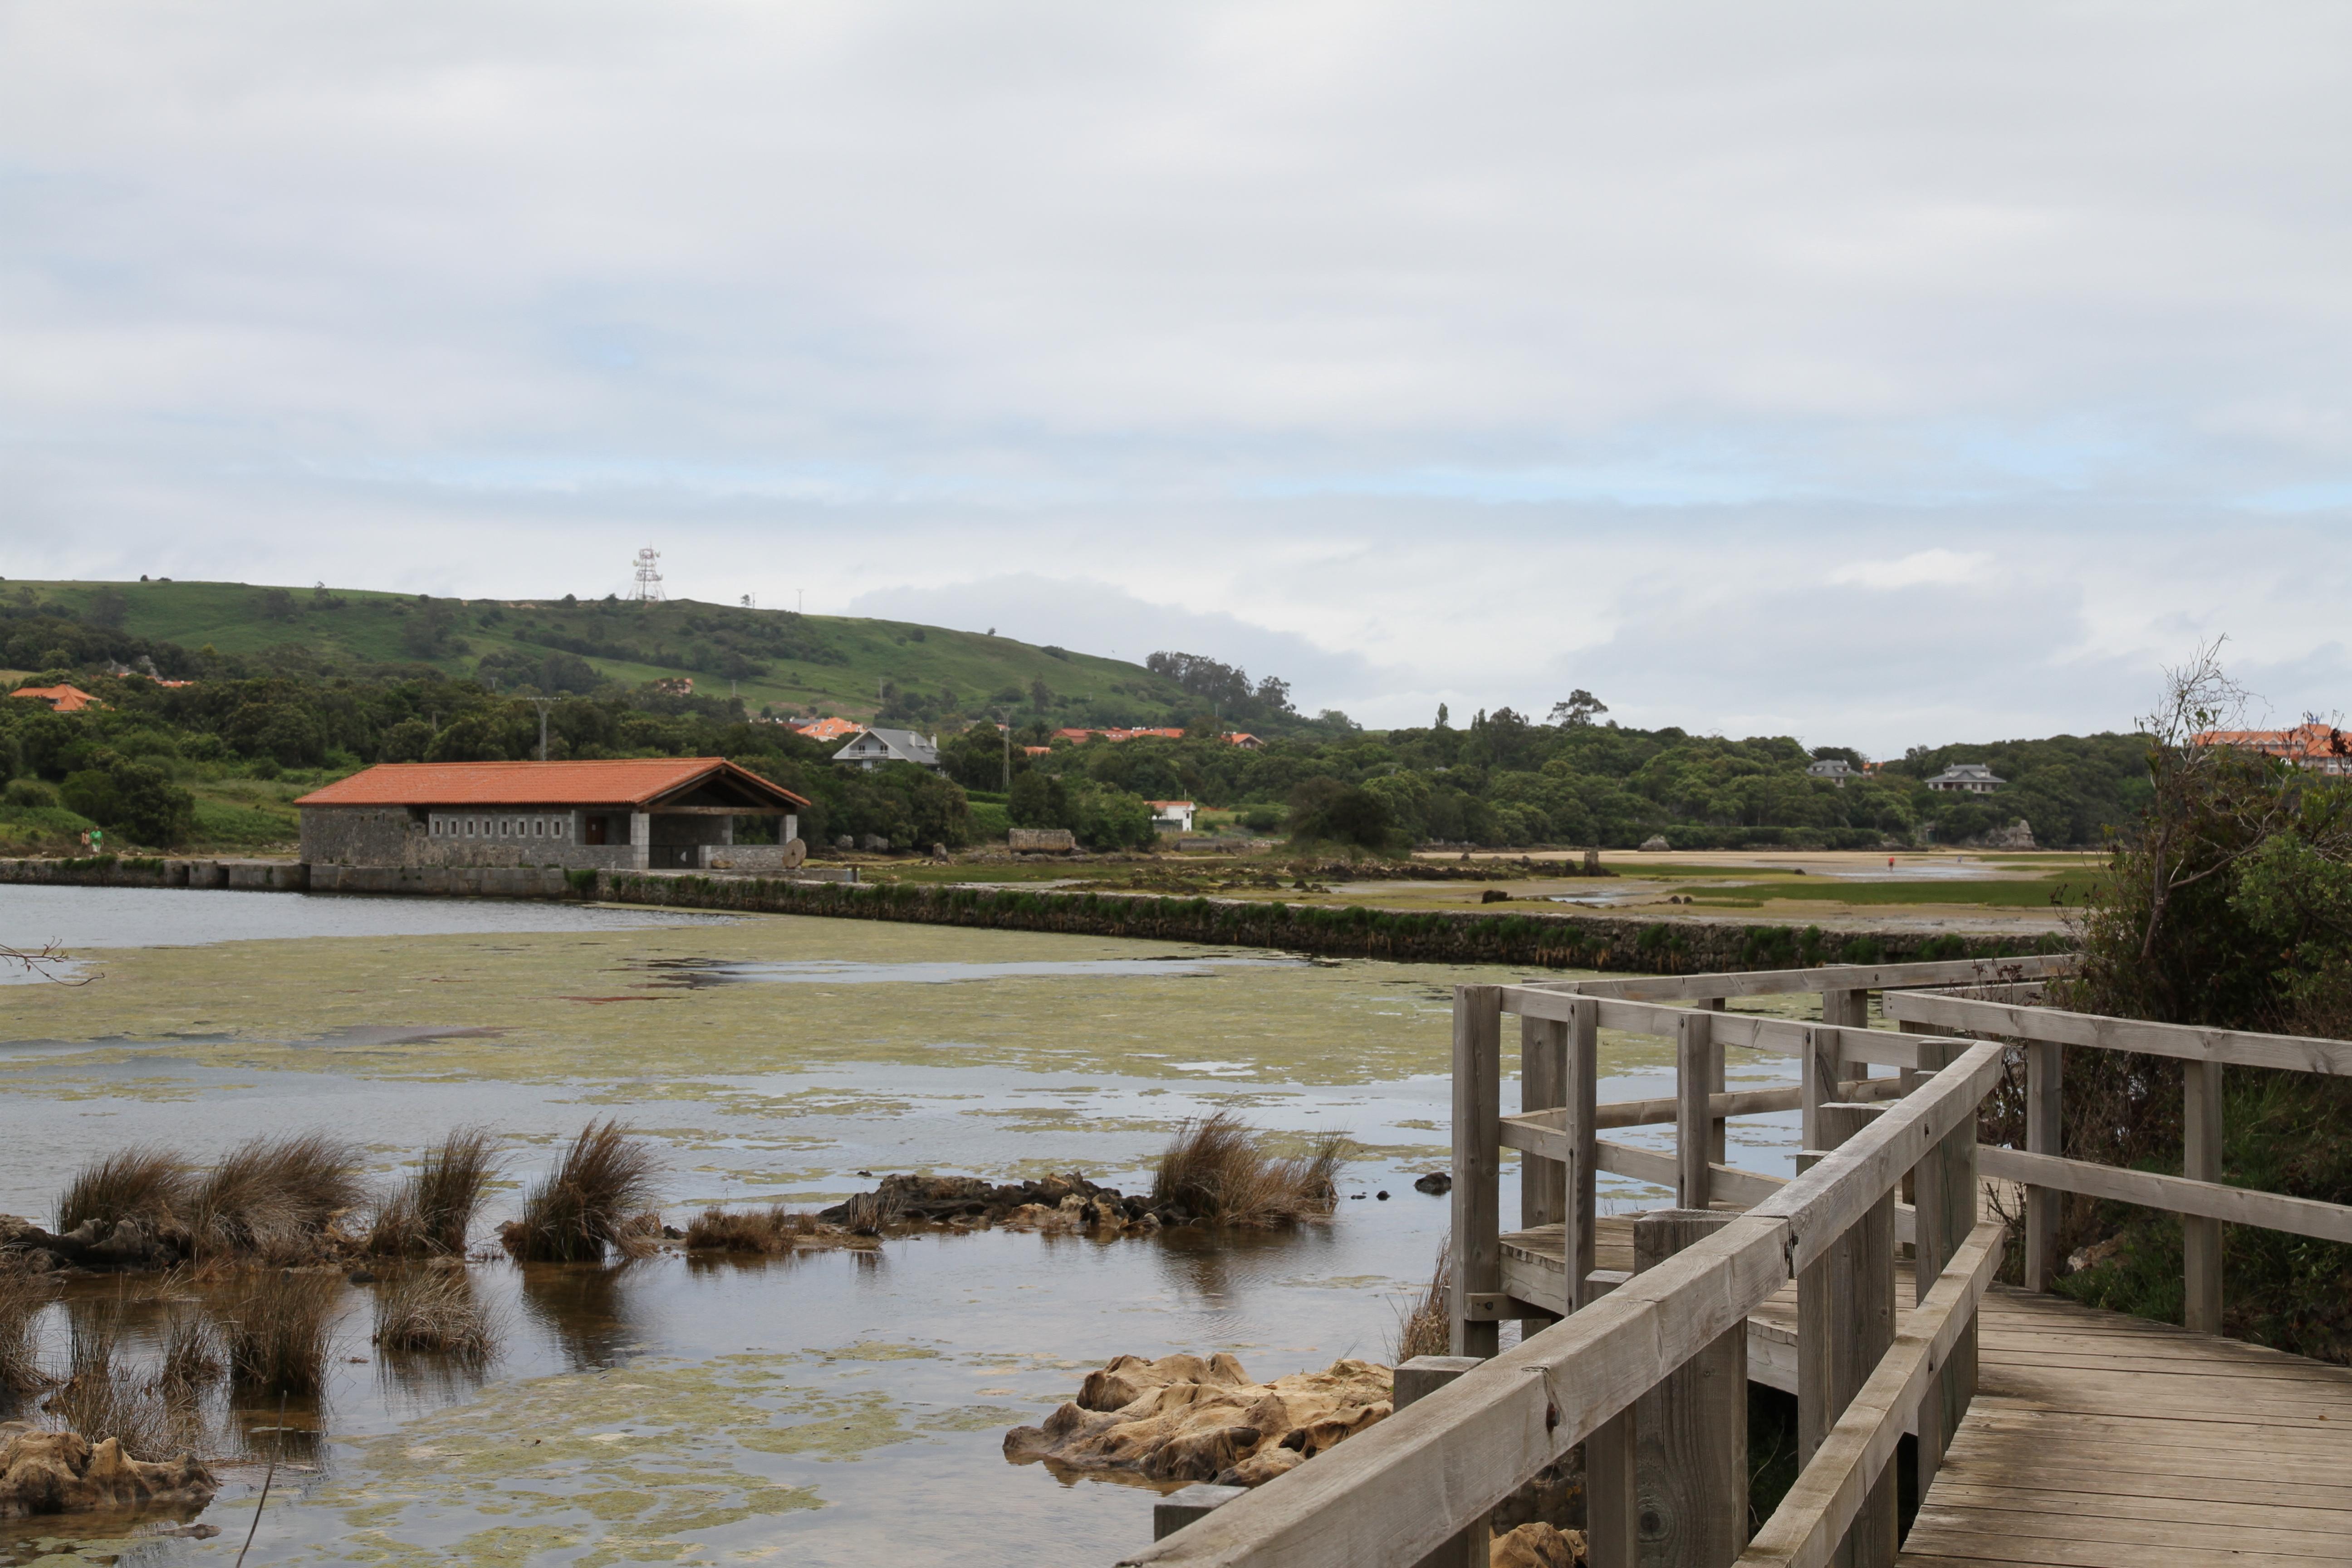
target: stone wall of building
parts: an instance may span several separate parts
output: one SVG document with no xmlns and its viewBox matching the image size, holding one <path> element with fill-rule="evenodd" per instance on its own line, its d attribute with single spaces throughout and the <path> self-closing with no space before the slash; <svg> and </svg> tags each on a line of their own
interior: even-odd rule
<svg viewBox="0 0 2352 1568">
<path fill-rule="evenodd" d="M 301 809 L 300 858 L 312 865 L 415 868 L 446 867 L 629 870 L 638 866 L 634 847 L 626 839 L 628 817 L 621 814 L 618 841 L 597 845 L 580 842 L 581 814 L 530 814 L 521 819 L 568 815 L 570 831 L 562 837 L 507 837 L 433 832 L 434 817 L 463 815 L 400 807 L 310 806 Z"/>
</svg>

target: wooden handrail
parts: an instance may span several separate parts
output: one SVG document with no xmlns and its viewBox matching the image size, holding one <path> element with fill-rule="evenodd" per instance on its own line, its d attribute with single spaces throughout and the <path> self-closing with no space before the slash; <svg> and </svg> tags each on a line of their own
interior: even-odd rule
<svg viewBox="0 0 2352 1568">
<path fill-rule="evenodd" d="M 2343 1243 L 2352 1243 L 2352 1206 L 1986 1144 L 1978 1151 L 1981 1173 L 2030 1185 Z"/>
<path fill-rule="evenodd" d="M 1885 996 L 1884 1005 L 1888 1017 L 1981 1035 L 2168 1057 L 2189 1060 L 2301 1071 L 2336 1076 L 2352 1075 L 2352 1042 L 2143 1022 L 2031 1005 L 1928 993 L 1897 993 Z"/>
<path fill-rule="evenodd" d="M 1914 1413 L 1970 1322 L 2000 1260 L 2005 1230 L 1997 1220 L 1979 1224 L 1937 1277 L 1931 1290 L 1899 1326 L 1893 1346 L 1831 1429 L 1827 1438 L 1738 1561 L 1737 1568 L 1823 1568 L 1860 1514 L 1873 1485 L 1885 1472 Z"/>
<path fill-rule="evenodd" d="M 1709 1015 L 1713 1036 L 1723 1044 L 1790 1056 L 1803 1056 L 1811 1041 L 1833 1035 L 1844 1060 L 1907 1068 L 1919 1066 L 1913 1037 L 1892 1031 L 1729 1012 Z M 1672 1037 L 1690 1009 L 1667 1004 L 1580 997 L 1570 993 L 1517 985 L 1500 988 L 1503 1010 L 1524 1017 L 1567 1021 L 1576 1003 L 1598 1006 L 1600 1026 L 1620 1032 Z"/>
<path fill-rule="evenodd" d="M 1782 1112 L 1801 1109 L 1803 1096 L 1801 1087 L 1758 1090 L 1742 1090 L 1709 1096 L 1708 1116 L 1719 1119 Z M 1679 1102 L 1673 1097 L 1603 1103 L 1596 1107 L 1595 1127 L 1597 1131 L 1675 1123 Z M 1856 1100 L 1898 1098 L 1909 1090 L 1898 1078 L 1846 1080 L 1839 1085 L 1844 1098 Z M 1555 1107 L 1503 1117 L 1505 1123 L 1565 1129 L 1566 1108 Z"/>
<path fill-rule="evenodd" d="M 1884 1198 L 1937 1141 L 1969 1123 L 2001 1071 L 2001 1047 L 1977 1044 L 1840 1148 L 1724 1227 L 1353 1438 L 1125 1560 L 1126 1563 L 1210 1568 L 1345 1568 L 1414 1563 L 1483 1516 L 1525 1479 L 1589 1436 L 1704 1347 L 1733 1330 Z"/>
<path fill-rule="evenodd" d="M 2061 976 L 2074 973 L 2081 962 L 2076 954 L 2044 954 L 2002 958 L 1933 961 L 1873 965 L 1832 965 L 1789 970 L 1538 982 L 1534 985 L 1561 993 L 1627 1000 L 1663 1002 L 1721 999 L 1740 996 L 1950 985 Z"/>
</svg>

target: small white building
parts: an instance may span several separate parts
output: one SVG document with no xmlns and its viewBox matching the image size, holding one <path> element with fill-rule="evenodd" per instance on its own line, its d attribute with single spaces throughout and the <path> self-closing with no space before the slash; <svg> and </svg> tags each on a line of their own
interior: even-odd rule
<svg viewBox="0 0 2352 1568">
<path fill-rule="evenodd" d="M 936 740 L 909 731 L 869 727 L 834 754 L 833 760 L 869 770 L 887 762 L 906 762 L 936 772 L 940 770 Z"/>
<path fill-rule="evenodd" d="M 1828 758 L 1813 761 L 1806 770 L 1810 777 L 1829 781 L 1841 789 L 1847 780 L 1861 776 L 1843 758 Z"/>
<path fill-rule="evenodd" d="M 1160 831 L 1182 834 L 1194 832 L 1195 805 L 1192 801 L 1154 801 L 1146 802 L 1152 811 L 1154 826 Z"/>
<path fill-rule="evenodd" d="M 1925 781 L 1926 786 L 1933 792 L 1990 794 L 2002 786 L 2007 782 L 1997 776 L 1984 764 L 1960 763 Z"/>
</svg>

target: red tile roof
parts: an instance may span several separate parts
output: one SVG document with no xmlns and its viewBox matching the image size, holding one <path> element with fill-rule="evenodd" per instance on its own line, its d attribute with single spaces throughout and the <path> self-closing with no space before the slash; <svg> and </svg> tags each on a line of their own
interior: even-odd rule
<svg viewBox="0 0 2352 1568">
<path fill-rule="evenodd" d="M 329 806 L 356 805 L 605 806 L 640 805 L 719 775 L 778 802 L 804 806 L 808 801 L 719 757 L 623 760 L 379 764 L 299 798 L 294 805 Z"/>
<path fill-rule="evenodd" d="M 44 688 L 18 687 L 10 696 L 42 701 L 58 712 L 74 712 L 89 707 L 106 708 L 105 704 L 70 684 Z"/>
<path fill-rule="evenodd" d="M 814 741 L 824 742 L 845 738 L 863 731 L 864 726 L 841 718 L 824 718 L 793 727 L 797 732 Z"/>
</svg>

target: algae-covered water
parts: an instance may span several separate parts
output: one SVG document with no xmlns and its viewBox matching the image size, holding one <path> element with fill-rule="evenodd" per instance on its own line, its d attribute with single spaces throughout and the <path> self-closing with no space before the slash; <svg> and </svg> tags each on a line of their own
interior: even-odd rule
<svg viewBox="0 0 2352 1568">
<path fill-rule="evenodd" d="M 1384 1360 L 1402 1300 L 1424 1283 L 1448 1208 L 1410 1184 L 1445 1162 L 1451 986 L 1506 972 L 1305 959 L 1160 943 L 782 917 L 713 917 L 610 908 L 192 891 L 0 888 L 0 942 L 23 949 L 59 939 L 88 982 L 0 987 L 0 1211 L 47 1219 L 62 1180 L 88 1157 L 159 1141 L 199 1162 L 255 1133 L 323 1129 L 364 1144 L 382 1181 L 457 1122 L 488 1122 L 505 1137 L 509 1161 L 493 1222 L 586 1119 L 617 1115 L 661 1150 L 666 1215 L 679 1225 L 706 1202 L 831 1202 L 894 1170 L 1024 1175 L 1071 1170 L 1135 1191 L 1180 1119 L 1230 1107 L 1284 1142 L 1344 1128 L 1361 1147 L 1333 1221 L 1278 1234 L 1179 1230 L 1113 1241 L 1000 1231 L 897 1237 L 871 1253 L 826 1252 L 760 1265 L 668 1253 L 615 1269 L 475 1263 L 467 1271 L 501 1321 L 497 1359 L 478 1371 L 377 1355 L 367 1336 L 372 1285 L 348 1287 L 331 1384 L 319 1409 L 219 1411 L 222 1489 L 202 1541 L 117 1521 L 77 1537 L 58 1519 L 0 1525 L 0 1559 L 228 1563 L 245 1539 L 268 1456 L 282 1457 L 250 1563 L 1108 1563 L 1150 1537 L 1150 1489 L 1004 1463 L 1003 1429 L 1039 1419 L 1110 1355 L 1230 1350 L 1263 1378 L 1360 1354 Z M 1607 1099 L 1668 1092 L 1671 1047 L 1604 1036 Z M 1772 1121 L 1735 1124 L 1737 1164 L 1785 1170 L 1794 1130 Z M 119 1284 L 89 1282 L 42 1323 L 60 1356 L 72 1312 L 112 1311 Z M 1779 1079 L 1776 1062 L 1733 1060 L 1735 1081 Z M 133 1339 L 160 1326 L 162 1308 L 130 1305 Z M 1659 1196 L 1626 1182 L 1611 1197 L 1628 1205 Z"/>
</svg>

